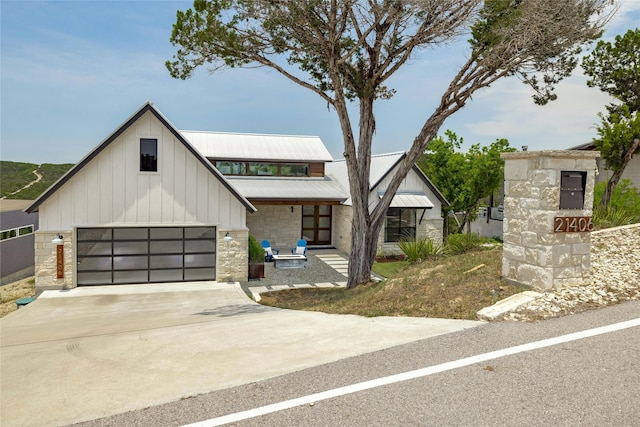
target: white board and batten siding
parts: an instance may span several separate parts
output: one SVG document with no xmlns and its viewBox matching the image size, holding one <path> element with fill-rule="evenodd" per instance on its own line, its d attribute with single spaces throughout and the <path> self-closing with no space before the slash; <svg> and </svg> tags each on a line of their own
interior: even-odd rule
<svg viewBox="0 0 640 427">
<path fill-rule="evenodd" d="M 398 188 L 397 193 L 408 192 L 423 192 L 434 205 L 432 208 L 426 210 L 424 218 L 431 219 L 441 219 L 441 204 L 438 198 L 429 187 L 422 179 L 415 170 L 411 169 Z M 388 186 L 395 172 L 395 167 L 369 194 L 369 205 L 372 209 L 380 200 L 379 192 L 384 192 Z"/>
<path fill-rule="evenodd" d="M 152 113 L 146 112 L 77 173 L 40 206 L 40 230 L 69 230 L 73 227 L 92 226 L 164 225 L 217 225 L 233 229 L 246 228 L 246 208 Z M 153 138 L 158 140 L 158 172 L 140 172 L 140 138 Z"/>
</svg>

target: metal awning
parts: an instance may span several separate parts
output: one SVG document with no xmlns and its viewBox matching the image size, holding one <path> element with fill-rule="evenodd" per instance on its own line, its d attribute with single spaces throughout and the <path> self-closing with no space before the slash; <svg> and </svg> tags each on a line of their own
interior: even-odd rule
<svg viewBox="0 0 640 427">
<path fill-rule="evenodd" d="M 434 205 L 428 197 L 424 193 L 420 192 L 399 192 L 395 194 L 392 200 L 390 207 L 403 208 L 410 208 L 429 209 L 434 207 Z M 384 194 L 383 192 L 379 192 L 379 196 L 381 199 Z"/>
</svg>

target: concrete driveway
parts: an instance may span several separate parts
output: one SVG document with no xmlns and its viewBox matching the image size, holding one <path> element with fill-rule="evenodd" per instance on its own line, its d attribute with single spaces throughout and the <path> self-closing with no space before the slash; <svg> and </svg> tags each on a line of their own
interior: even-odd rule
<svg viewBox="0 0 640 427">
<path fill-rule="evenodd" d="M 376 318 L 274 309 L 256 304 L 234 283 L 197 282 L 191 283 L 81 288 L 65 291 L 46 291 L 36 301 L 0 320 L 0 424 L 9 426 L 32 425 L 62 425 L 94 419 L 268 378 L 345 358 L 479 325 L 481 322 L 420 318 Z"/>
</svg>

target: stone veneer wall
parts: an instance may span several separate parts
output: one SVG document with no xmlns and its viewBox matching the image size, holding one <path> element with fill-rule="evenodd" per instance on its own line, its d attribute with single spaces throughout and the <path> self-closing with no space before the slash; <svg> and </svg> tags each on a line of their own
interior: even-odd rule
<svg viewBox="0 0 640 427">
<path fill-rule="evenodd" d="M 35 231 L 35 272 L 34 270 L 36 288 L 45 289 L 67 289 L 75 286 L 73 282 L 74 267 L 73 239 L 72 232 L 68 231 L 50 232 L 52 231 Z M 56 255 L 56 246 L 51 243 L 54 238 L 60 234 L 63 236 L 64 245 L 64 278 L 57 280 Z"/>
<path fill-rule="evenodd" d="M 348 254 L 350 251 L 353 214 L 351 206 L 339 205 L 333 207 L 333 213 L 332 236 L 333 246 L 343 252 Z"/>
<path fill-rule="evenodd" d="M 268 240 L 273 248 L 277 248 L 281 251 L 287 251 L 294 247 L 301 237 L 302 225 L 302 206 L 298 205 L 257 205 L 258 211 L 247 215 L 246 222 L 249 229 L 249 233 L 255 237 L 258 241 Z"/>
<path fill-rule="evenodd" d="M 548 151 L 502 153 L 505 163 L 503 241 L 504 239 L 502 274 L 506 280 L 528 285 L 541 290 L 545 290 L 589 283 L 590 259 L 590 244 L 591 232 L 560 233 L 554 233 L 554 216 L 592 216 L 593 195 L 596 160 L 600 152 L 578 151 Z M 584 209 L 559 210 L 561 171 L 587 171 L 585 194 Z"/>
<path fill-rule="evenodd" d="M 218 282 L 243 281 L 248 281 L 248 244 L 249 230 L 238 230 L 222 229 L 218 228 L 218 241 L 216 271 L 216 279 Z M 232 237 L 232 241 L 225 241 L 224 238 L 227 232 Z"/>
</svg>

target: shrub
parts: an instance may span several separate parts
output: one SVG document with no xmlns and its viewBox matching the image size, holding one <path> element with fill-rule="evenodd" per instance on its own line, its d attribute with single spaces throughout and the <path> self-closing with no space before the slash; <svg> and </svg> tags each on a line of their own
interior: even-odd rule
<svg viewBox="0 0 640 427">
<path fill-rule="evenodd" d="M 627 216 L 631 216 L 631 220 L 626 224 L 640 222 L 640 190 L 633 186 L 630 180 L 626 179 L 622 179 L 614 189 L 608 209 L 603 212 L 597 212 L 598 208 L 594 210 L 594 223 L 596 223 L 596 218 L 608 219 L 613 219 L 617 216 L 619 216 L 618 220 L 623 219 Z M 606 188 L 607 182 L 599 182 L 594 189 L 594 207 L 598 206 Z M 615 214 L 614 211 L 621 211 L 624 213 Z"/>
<path fill-rule="evenodd" d="M 638 217 L 636 217 L 623 208 L 616 208 L 611 206 L 604 209 L 596 208 L 593 213 L 593 220 L 594 226 L 598 229 L 602 229 L 632 224 L 639 221 Z"/>
<path fill-rule="evenodd" d="M 436 258 L 442 254 L 443 246 L 434 242 L 426 237 L 423 237 L 418 239 L 406 238 L 401 238 L 398 242 L 398 246 L 406 256 L 409 263 L 414 263 L 430 259 Z"/>
<path fill-rule="evenodd" d="M 472 249 L 479 247 L 483 241 L 478 234 L 474 233 L 470 233 L 468 234 L 453 234 L 448 236 L 445 245 L 444 249 L 446 253 L 454 255 L 464 253 Z"/>
<path fill-rule="evenodd" d="M 249 263 L 256 264 L 263 263 L 265 259 L 264 250 L 262 247 L 261 243 L 257 241 L 257 240 L 254 236 L 250 235 L 249 238 L 248 248 L 249 252 Z"/>
</svg>

